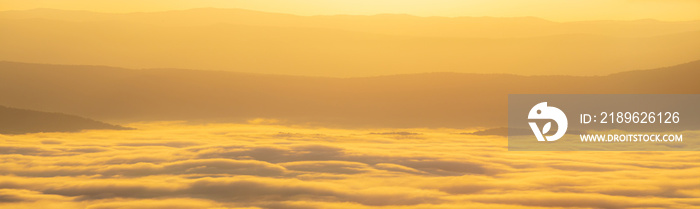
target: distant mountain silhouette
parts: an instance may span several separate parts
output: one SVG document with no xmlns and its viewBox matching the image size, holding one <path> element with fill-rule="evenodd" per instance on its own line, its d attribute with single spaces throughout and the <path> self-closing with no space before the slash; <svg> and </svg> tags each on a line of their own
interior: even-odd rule
<svg viewBox="0 0 700 209">
<path fill-rule="evenodd" d="M 661 69 L 635 71 L 602 76 L 525 76 L 498 74 L 433 73 L 354 78 L 307 77 L 174 69 L 157 69 L 135 70 L 97 66 L 79 66 L 32 64 L 9 62 L 0 62 L 0 104 L 46 111 L 81 115 L 105 121 L 129 122 L 147 120 L 184 120 L 210 122 L 220 121 L 240 122 L 256 118 L 271 118 L 290 123 L 302 123 L 329 126 L 360 127 L 506 127 L 507 94 L 699 94 L 700 90 L 697 80 L 700 75 L 700 61 L 688 63 Z"/>
<path fill-rule="evenodd" d="M 114 129 L 119 130 L 128 129 L 123 127 L 104 123 L 89 119 L 76 116 L 57 113 L 52 113 L 12 108 L 0 106 L 0 134 L 19 134 L 45 132 L 72 132 L 90 129 Z"/>
<path fill-rule="evenodd" d="M 484 73 L 502 73 L 524 75 L 601 75 L 632 70 L 656 68 L 700 59 L 700 21 L 666 22 L 649 20 L 629 21 L 601 21 L 558 23 L 530 17 L 516 18 L 462 17 L 461 18 L 421 17 L 403 15 L 349 16 L 300 16 L 231 9 L 201 9 L 148 13 L 112 14 L 42 9 L 38 10 L 0 12 L 0 60 L 35 63 L 80 64 L 141 68 L 164 67 L 311 76 L 349 77 L 435 72 Z"/>
</svg>

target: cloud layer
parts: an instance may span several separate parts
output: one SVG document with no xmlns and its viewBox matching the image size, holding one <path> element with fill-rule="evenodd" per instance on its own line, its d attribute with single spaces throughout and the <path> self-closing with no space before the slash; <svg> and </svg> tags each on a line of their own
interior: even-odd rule
<svg viewBox="0 0 700 209">
<path fill-rule="evenodd" d="M 111 131 L 92 131 L 77 133 L 49 133 L 7 136 L 0 135 L 0 208 L 82 208 L 101 209 L 124 208 L 433 208 L 681 208 L 700 207 L 700 155 L 693 152 L 507 152 L 507 139 L 501 137 L 464 135 L 465 130 L 440 129 L 352 130 L 294 127 L 254 124 L 226 124 L 190 125 L 175 123 L 146 123 L 129 125 L 139 130 Z M 410 133 L 411 137 L 396 137 Z"/>
</svg>

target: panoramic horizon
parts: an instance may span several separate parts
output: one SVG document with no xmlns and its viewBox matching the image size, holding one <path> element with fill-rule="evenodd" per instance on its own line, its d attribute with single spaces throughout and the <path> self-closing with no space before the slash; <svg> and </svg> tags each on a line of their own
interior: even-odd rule
<svg viewBox="0 0 700 209">
<path fill-rule="evenodd" d="M 176 0 L 119 1 L 115 0 L 16 1 L 0 0 L 0 185 L 0 209 L 368 209 L 683 209 L 700 207 L 700 44 L 700 0 L 592 0 L 588 1 L 448 0 Z"/>
</svg>

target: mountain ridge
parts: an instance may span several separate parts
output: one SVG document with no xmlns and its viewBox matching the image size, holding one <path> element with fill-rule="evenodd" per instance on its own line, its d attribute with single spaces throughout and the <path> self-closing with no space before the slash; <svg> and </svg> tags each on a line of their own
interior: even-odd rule
<svg viewBox="0 0 700 209">
<path fill-rule="evenodd" d="M 60 113 L 36 111 L 32 110 L 8 107 L 0 105 L 0 134 L 10 135 L 47 132 L 74 132 L 93 129 L 129 130 L 131 128 L 126 128 L 121 126 L 109 124 L 86 118 L 78 116 Z"/>
<path fill-rule="evenodd" d="M 164 67 L 156 68 L 130 68 L 101 65 L 72 65 L 48 63 L 38 63 L 22 62 L 7 60 L 0 60 L 0 66 L 5 65 L 16 65 L 39 66 L 65 67 L 74 68 L 100 68 L 106 70 L 110 70 L 141 71 L 188 71 L 211 72 L 218 72 L 244 75 L 265 76 L 295 77 L 308 78 L 340 79 L 373 78 L 409 76 L 432 75 L 430 74 L 441 75 L 473 75 L 478 76 L 485 75 L 504 76 L 527 77 L 547 77 L 551 76 L 562 77 L 600 77 L 622 75 L 630 73 L 637 73 L 650 71 L 683 70 L 685 66 L 691 66 L 700 65 L 700 60 L 696 60 L 665 67 L 645 69 L 639 69 L 620 72 L 616 72 L 604 75 L 598 75 L 584 76 L 556 74 L 552 75 L 524 75 L 509 73 L 474 73 L 456 72 L 442 71 L 432 72 L 410 73 L 393 74 L 383 75 L 352 77 L 313 76 L 288 74 L 272 74 L 266 73 L 244 72 L 221 70 L 188 69 L 184 68 L 168 68 Z"/>
<path fill-rule="evenodd" d="M 258 118 L 275 119 L 284 123 L 347 127 L 384 127 L 391 128 L 436 127 L 458 128 L 471 127 L 504 127 L 507 116 L 507 94 L 700 94 L 697 79 L 700 75 L 700 60 L 659 70 L 643 70 L 605 76 L 528 76 L 493 74 L 432 73 L 352 78 L 333 78 L 237 73 L 223 71 L 177 70 L 168 69 L 148 70 L 31 64 L 0 62 L 0 96 L 0 104 L 16 107 L 86 116 L 108 122 L 125 122 L 176 120 L 211 122 L 243 122 Z"/>
<path fill-rule="evenodd" d="M 557 74 L 586 75 L 602 75 L 626 70 L 661 67 L 693 60 L 700 58 L 700 39 L 696 39 L 698 32 L 685 32 L 670 36 L 656 36 L 641 38 L 623 38 L 598 35 L 577 35 L 567 34 L 552 36 L 502 39 L 453 37 L 447 38 L 400 36 L 326 28 L 304 28 L 221 24 L 204 26 L 153 26 L 146 23 L 117 22 L 113 23 L 95 22 L 76 22 L 52 20 L 13 20 L 0 18 L 0 27 L 6 29 L 0 36 L 0 59 L 33 63 L 83 64 L 115 66 L 130 68 L 150 68 L 159 67 L 257 72 L 272 74 L 287 74 L 344 77 L 439 71 L 507 73 L 536 75 Z M 670 52 L 677 55 L 667 57 Z"/>
</svg>

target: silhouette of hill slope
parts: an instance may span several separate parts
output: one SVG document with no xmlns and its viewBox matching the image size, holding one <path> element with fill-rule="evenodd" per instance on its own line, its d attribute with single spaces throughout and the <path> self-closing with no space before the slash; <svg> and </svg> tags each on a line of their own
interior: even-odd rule
<svg viewBox="0 0 700 209">
<path fill-rule="evenodd" d="M 211 122 L 216 121 L 239 122 L 254 118 L 272 118 L 293 123 L 307 123 L 331 126 L 364 127 L 505 127 L 508 94 L 698 94 L 700 90 L 697 79 L 700 74 L 700 61 L 661 69 L 636 71 L 603 76 L 582 77 L 572 76 L 525 76 L 494 74 L 431 73 L 357 78 L 336 78 L 289 76 L 174 69 L 134 70 L 110 67 L 53 65 L 0 62 L 0 104 L 46 111 L 82 115 L 100 120 L 126 122 L 146 120 L 185 120 Z"/>
<path fill-rule="evenodd" d="M 90 129 L 112 129 L 121 130 L 128 129 L 123 127 L 100 122 L 93 120 L 76 116 L 57 113 L 52 113 L 12 108 L 0 106 L 0 134 L 19 134 L 45 132 L 72 132 Z"/>
<path fill-rule="evenodd" d="M 224 23 L 184 26 L 166 26 L 134 20 L 75 21 L 0 18 L 0 46 L 0 60 L 40 63 L 104 65 L 132 68 L 146 68 L 163 67 L 314 76 L 349 77 L 433 72 L 498 73 L 529 75 L 603 75 L 630 70 L 656 68 L 700 59 L 700 27 L 686 27 L 682 30 L 654 30 L 638 36 L 610 36 L 605 33 L 574 33 L 568 30 L 544 36 L 500 38 L 487 34 L 478 38 L 461 36 L 449 37 L 414 36 L 402 34 L 374 33 L 368 30 L 351 30 L 321 26 L 287 25 Z M 434 31 L 429 23 L 418 27 L 406 27 L 419 31 Z M 366 18 L 368 23 L 385 16 L 347 17 L 352 20 Z M 170 15 L 153 19 L 162 22 L 179 22 L 180 18 L 169 19 Z M 424 19 L 416 17 L 398 17 L 410 22 Z M 510 32 L 488 29 L 495 34 L 506 34 Z M 498 25 L 485 20 L 484 27 Z M 645 21 L 629 25 L 646 25 Z M 448 29 L 472 28 L 455 26 Z M 528 27 L 526 31 L 540 31 Z M 509 25 L 520 25 L 515 21 Z M 231 18 L 235 20 L 248 18 Z"/>
</svg>

